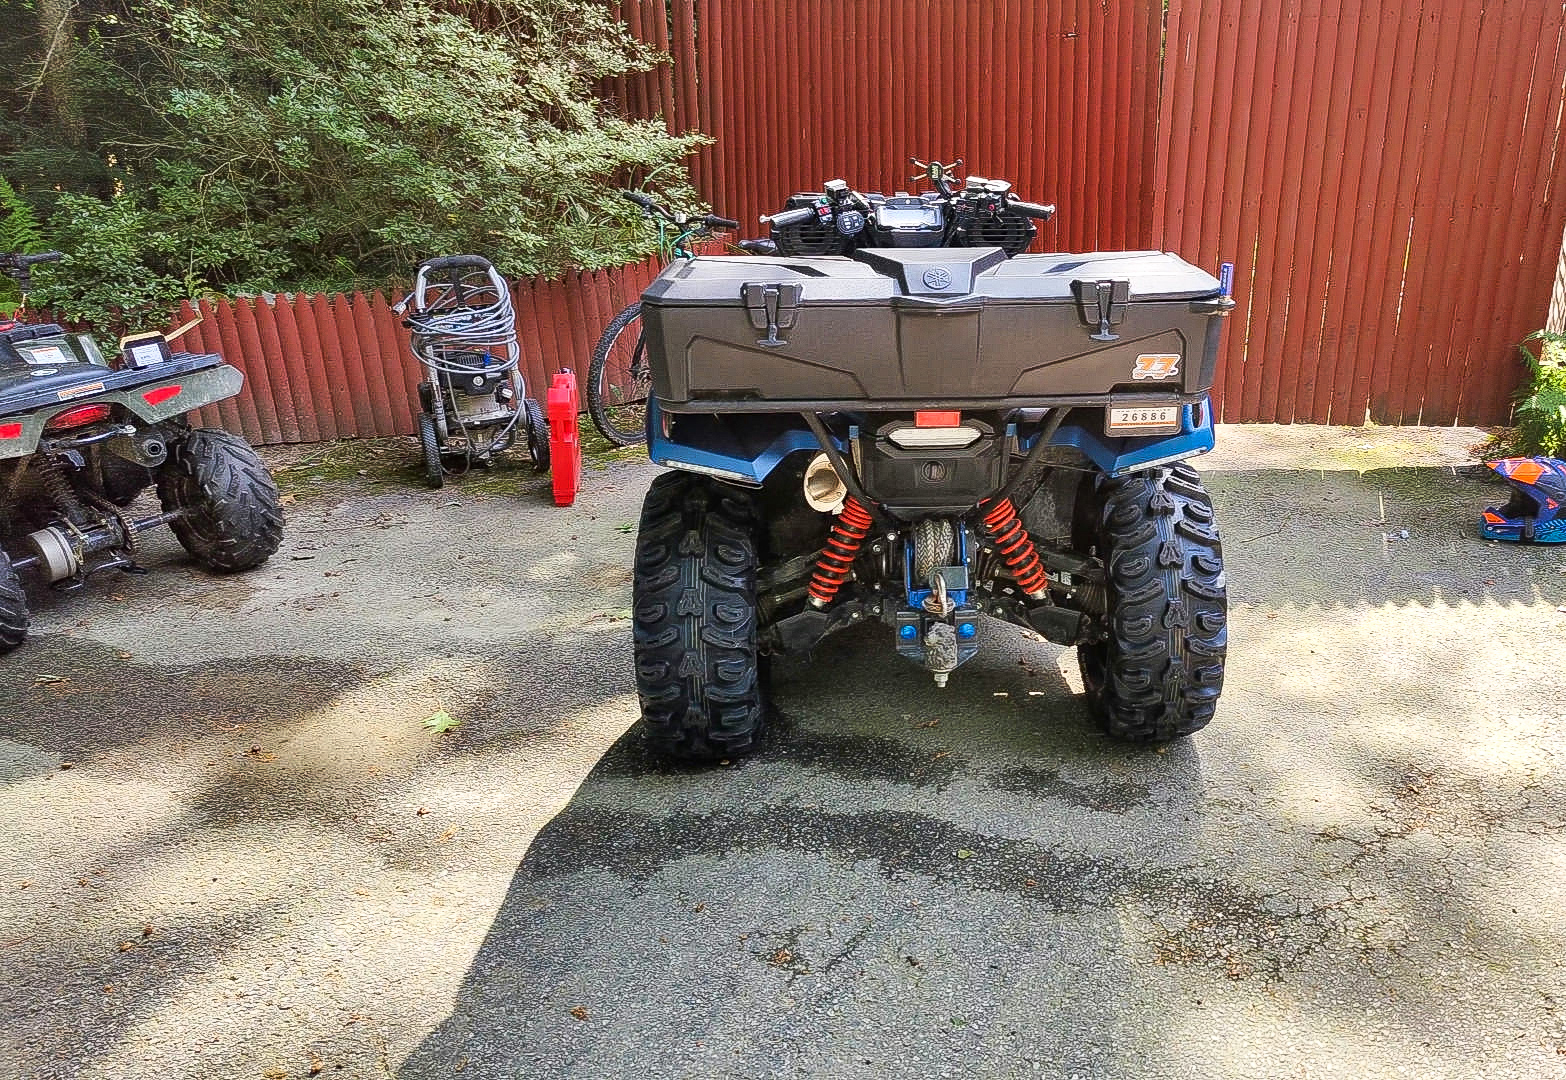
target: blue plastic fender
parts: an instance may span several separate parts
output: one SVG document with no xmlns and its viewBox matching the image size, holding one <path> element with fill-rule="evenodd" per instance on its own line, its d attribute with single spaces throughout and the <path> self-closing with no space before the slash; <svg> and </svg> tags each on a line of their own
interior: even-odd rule
<svg viewBox="0 0 1566 1080">
<path fill-rule="evenodd" d="M 714 476 L 749 486 L 760 486 L 773 469 L 793 451 L 820 449 L 813 434 L 805 427 L 785 427 L 766 442 L 747 447 L 723 424 L 715 424 L 704 439 L 705 445 L 698 447 L 664 437 L 662 412 L 654 399 L 648 409 L 649 455 L 656 464 Z M 1117 438 L 1105 436 L 1100 423 L 1091 427 L 1072 422 L 1063 423 L 1051 440 L 1052 445 L 1072 445 L 1108 475 L 1115 476 L 1207 453 L 1215 446 L 1210 404 L 1205 400 L 1182 409 L 1182 431 L 1177 435 Z M 743 421 L 743 417 L 731 415 L 727 422 Z M 1023 441 L 1022 450 L 1031 449 L 1032 441 Z M 838 439 L 838 449 L 846 450 L 844 440 Z"/>
<path fill-rule="evenodd" d="M 1062 424 L 1051 441 L 1052 445 L 1072 445 L 1108 475 L 1117 476 L 1207 453 L 1214 448 L 1215 442 L 1210 403 L 1205 400 L 1197 404 L 1184 406 L 1182 413 L 1182 432 L 1176 435 L 1124 438 L 1109 437 L 1103 434 L 1101 425 L 1089 427 L 1069 422 Z"/>
</svg>

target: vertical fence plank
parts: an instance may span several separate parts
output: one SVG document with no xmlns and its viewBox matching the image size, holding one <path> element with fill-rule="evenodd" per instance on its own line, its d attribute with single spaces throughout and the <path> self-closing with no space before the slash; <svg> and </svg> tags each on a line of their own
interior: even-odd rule
<svg viewBox="0 0 1566 1080">
<path fill-rule="evenodd" d="M 1421 174 L 1414 204 L 1414 238 L 1398 325 L 1404 359 L 1389 389 L 1399 422 L 1418 423 L 1423 411 L 1427 384 L 1433 369 L 1445 359 L 1436 356 L 1436 340 L 1451 314 L 1444 306 L 1451 301 L 1452 280 L 1438 260 L 1444 257 L 1455 232 L 1453 205 L 1460 186 L 1465 187 L 1461 174 L 1473 125 L 1483 121 L 1479 110 L 1461 107 L 1462 98 L 1452 93 L 1454 87 L 1473 87 L 1480 64 L 1484 7 L 1471 2 L 1442 7 L 1441 13 L 1441 47 L 1430 111 L 1431 167 Z M 1491 70 L 1485 74 L 1491 79 L 1499 74 Z"/>
<path fill-rule="evenodd" d="M 276 328 L 278 344 L 285 368 L 289 373 L 295 408 L 299 416 L 301 439 L 307 442 L 329 441 L 338 437 L 329 406 L 330 396 L 326 381 L 326 370 L 320 365 L 318 354 L 312 354 L 307 360 L 295 312 L 295 298 L 279 296 L 265 304 Z"/>
<path fill-rule="evenodd" d="M 1427 17 L 1417 4 L 1398 8 L 1397 31 L 1388 54 L 1380 54 L 1390 61 L 1384 78 L 1377 83 L 1372 101 L 1373 113 L 1380 110 L 1379 98 L 1385 95 L 1385 126 L 1376 145 L 1382 152 L 1382 165 L 1373 191 L 1359 205 L 1347 277 L 1345 319 L 1350 329 L 1352 379 L 1339 376 L 1340 392 L 1335 396 L 1330 415 L 1344 422 L 1363 423 L 1372 410 L 1379 376 L 1385 369 L 1380 350 L 1382 330 L 1393 314 L 1385 301 L 1390 288 L 1400 295 L 1408 213 L 1405 190 L 1417 177 L 1423 154 L 1422 116 L 1415 115 L 1425 98 L 1434 55 L 1433 35 L 1427 32 Z"/>
<path fill-rule="evenodd" d="M 335 324 L 324 316 L 325 297 L 300 296 L 296 309 L 301 341 L 308 357 L 312 357 L 322 370 L 327 396 L 330 402 L 332 422 L 340 437 L 357 437 L 364 434 L 358 425 L 340 342 L 334 337 Z"/>
<path fill-rule="evenodd" d="M 1475 296 L 1482 294 L 1500 261 L 1487 258 L 1496 250 L 1505 219 L 1514 212 L 1502 206 L 1495 187 L 1483 188 L 1464 183 L 1450 203 L 1453 225 L 1447 260 L 1460 262 L 1466 253 L 1476 251 L 1487 254 L 1476 273 L 1463 282 L 1443 274 L 1443 309 L 1449 313 L 1445 333 L 1435 336 L 1435 353 L 1440 365 L 1427 377 L 1422 415 L 1425 423 L 1452 423 L 1459 416 L 1470 373 L 1469 366 L 1479 314 Z M 1537 12 L 1543 5 L 1500 5 L 1484 10 L 1478 71 L 1494 71 L 1494 77 L 1476 88 L 1476 96 L 1487 96 L 1487 106 L 1476 123 L 1469 126 L 1463 152 L 1472 161 L 1514 166 L 1514 159 L 1503 153 L 1507 131 L 1518 127 L 1527 103 L 1526 88 L 1531 72 L 1522 64 L 1500 65 L 1500 56 L 1515 57 L 1531 44 L 1537 46 L 1537 36 L 1530 42 L 1522 36 L 1529 23 L 1528 7 Z"/>
<path fill-rule="evenodd" d="M 418 410 L 415 388 L 421 374 L 411 361 L 410 336 L 391 309 L 388 297 L 379 291 L 372 294 L 370 306 L 381 357 L 388 398 L 388 410 L 392 420 L 392 434 L 413 434 L 416 430 L 415 414 Z"/>
<path fill-rule="evenodd" d="M 345 377 L 352 396 L 356 430 L 364 437 L 385 434 L 378 419 L 374 399 L 370 390 L 370 382 L 356 309 L 362 304 L 362 295 L 349 296 L 340 294 L 332 297 L 329 306 L 333 327 L 333 338 L 342 349 Z"/>
<path fill-rule="evenodd" d="M 284 397 L 274 392 L 273 373 L 269 360 L 270 353 L 264 348 L 252 303 L 242 299 L 230 307 L 240 350 L 251 361 L 245 370 L 255 387 L 253 392 L 265 441 L 271 443 L 300 441 L 297 420 L 291 416 L 292 406 Z"/>
<path fill-rule="evenodd" d="M 345 303 L 345 312 L 350 318 L 366 385 L 366 398 L 372 414 L 372 430 L 378 435 L 395 434 L 397 430 L 388 389 L 386 362 L 378 337 L 370 298 L 363 293 L 356 293 Z"/>
<path fill-rule="evenodd" d="M 1510 347 L 1546 322 L 1550 289 L 1547 279 L 1560 251 L 1558 239 L 1566 213 L 1566 200 L 1560 199 L 1563 149 L 1560 122 L 1563 92 L 1566 88 L 1566 11 L 1551 4 L 1552 31 L 1544 36 L 1537 55 L 1536 76 L 1527 113 L 1530 123 L 1538 116 L 1542 135 L 1529 141 L 1530 149 L 1537 147 L 1539 155 L 1530 169 L 1525 159 L 1512 195 L 1517 207 L 1527 209 L 1522 241 L 1509 250 L 1521 250 L 1522 258 L 1512 266 L 1498 294 L 1506 298 L 1499 307 L 1505 316 L 1491 327 L 1494 350 L 1490 364 L 1495 373 L 1490 394 L 1490 416 L 1510 417 L 1510 396 L 1520 380 L 1521 370 Z"/>
</svg>

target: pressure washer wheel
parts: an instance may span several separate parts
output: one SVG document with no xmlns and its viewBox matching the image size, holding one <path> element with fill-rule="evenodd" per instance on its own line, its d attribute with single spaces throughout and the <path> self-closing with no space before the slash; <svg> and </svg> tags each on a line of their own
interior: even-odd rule
<svg viewBox="0 0 1566 1080">
<path fill-rule="evenodd" d="M 418 417 L 419 437 L 425 468 L 425 479 L 427 486 L 433 489 L 442 488 L 444 481 L 444 468 L 441 453 L 440 441 L 436 428 L 434 419 L 429 413 L 420 413 Z"/>
<path fill-rule="evenodd" d="M 549 426 L 543 410 L 537 400 L 529 397 L 523 399 L 524 417 L 527 428 L 527 446 L 535 471 L 547 471 L 550 466 L 550 435 Z"/>
</svg>

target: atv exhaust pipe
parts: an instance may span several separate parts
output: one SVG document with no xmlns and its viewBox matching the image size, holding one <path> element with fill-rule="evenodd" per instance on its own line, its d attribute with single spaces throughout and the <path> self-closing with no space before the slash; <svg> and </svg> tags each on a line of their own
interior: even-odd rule
<svg viewBox="0 0 1566 1080">
<path fill-rule="evenodd" d="M 841 511 L 848 493 L 848 488 L 824 452 L 816 455 L 806 467 L 803 477 L 803 492 L 805 500 L 810 507 L 818 512 L 835 514 Z"/>
</svg>

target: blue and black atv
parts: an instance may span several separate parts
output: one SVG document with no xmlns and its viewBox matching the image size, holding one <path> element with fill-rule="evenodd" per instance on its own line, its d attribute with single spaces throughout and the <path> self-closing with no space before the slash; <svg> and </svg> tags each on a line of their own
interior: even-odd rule
<svg viewBox="0 0 1566 1080">
<path fill-rule="evenodd" d="M 1138 743 L 1161 743 L 1205 727 L 1220 697 L 1227 645 L 1225 576 L 1212 503 L 1188 460 L 1214 447 L 1210 396 L 1223 318 L 1234 306 L 1226 283 L 1168 253 L 1022 254 L 1055 208 L 1017 199 L 1005 181 L 953 176 L 951 166 L 919 163 L 933 191 L 865 195 L 835 180 L 767 217 L 772 239 L 742 245 L 755 256 L 679 258 L 642 295 L 643 336 L 653 389 L 646 416 L 650 458 L 672 470 L 653 481 L 641 516 L 634 577 L 634 649 L 645 736 L 662 755 L 685 760 L 727 759 L 755 749 L 767 716 L 765 657 L 808 651 L 835 631 L 873 619 L 885 624 L 898 653 L 944 684 L 981 647 L 985 616 L 1006 620 L 1076 649 L 1091 710 L 1107 733 Z"/>
</svg>

